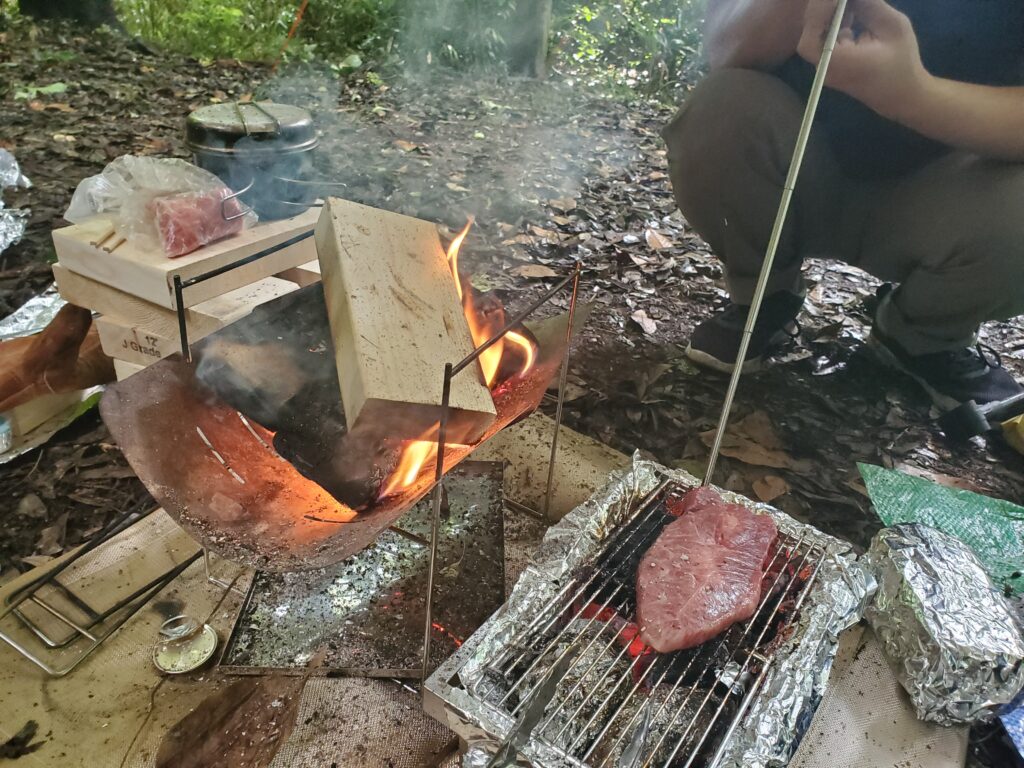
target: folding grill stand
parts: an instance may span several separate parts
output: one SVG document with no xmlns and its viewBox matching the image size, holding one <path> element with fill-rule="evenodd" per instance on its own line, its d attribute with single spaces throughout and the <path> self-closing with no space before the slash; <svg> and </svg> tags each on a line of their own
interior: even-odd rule
<svg viewBox="0 0 1024 768">
<path fill-rule="evenodd" d="M 48 570 L 8 596 L 0 613 L 0 621 L 13 614 L 48 648 L 54 650 L 62 649 L 83 638 L 91 643 L 67 665 L 60 667 L 53 666 L 14 637 L 0 631 L 0 639 L 53 677 L 63 677 L 74 669 L 156 595 L 203 555 L 201 550 L 130 593 L 106 609 L 95 609 L 71 589 L 60 582 L 57 577 L 88 554 L 92 552 L 153 512 L 156 508 L 143 512 L 140 506 L 115 518 L 76 552 L 58 565 Z M 27 616 L 21 608 L 27 602 L 41 609 L 72 630 L 66 636 L 54 638 Z M 40 596 L 38 592 L 50 585 L 87 618 L 87 623 L 70 616 Z M 103 623 L 113 619 L 108 626 L 102 627 Z"/>
<path fill-rule="evenodd" d="M 444 495 L 443 476 L 447 426 L 450 413 L 451 380 L 456 375 L 473 365 L 481 355 L 560 292 L 569 289 L 570 297 L 564 356 L 560 366 L 554 431 L 552 437 L 543 509 L 539 512 L 516 502 L 505 500 L 509 509 L 546 521 L 549 512 L 554 480 L 554 471 L 563 410 L 570 349 L 573 336 L 582 265 L 578 261 L 573 274 L 565 278 L 532 303 L 469 355 L 456 363 L 448 363 L 444 366 L 441 412 L 433 493 L 433 498 L 422 661 L 422 681 L 427 680 L 432 633 L 432 606 L 441 513 Z M 186 362 L 192 362 L 183 297 L 185 289 L 260 259 L 311 237 L 315 230 L 310 229 L 276 245 L 229 264 L 183 280 L 179 274 L 172 277 L 182 356 Z M 404 530 L 394 528 L 399 534 L 408 535 Z"/>
<path fill-rule="evenodd" d="M 483 353 L 568 286 L 571 292 L 564 353 L 559 373 L 558 392 L 554 429 L 552 437 L 542 518 L 547 519 L 553 486 L 555 461 L 557 456 L 558 440 L 562 417 L 570 348 L 574 333 L 574 324 L 582 265 L 578 260 L 573 274 L 565 278 L 511 320 L 499 331 L 456 364 L 448 363 L 444 367 L 441 410 L 434 480 L 430 551 L 426 602 L 422 666 L 422 683 L 427 681 L 432 632 L 432 602 L 441 513 L 444 494 L 444 460 L 452 378 L 475 363 Z M 535 516 L 541 516 L 524 505 L 516 503 L 509 508 Z"/>
</svg>

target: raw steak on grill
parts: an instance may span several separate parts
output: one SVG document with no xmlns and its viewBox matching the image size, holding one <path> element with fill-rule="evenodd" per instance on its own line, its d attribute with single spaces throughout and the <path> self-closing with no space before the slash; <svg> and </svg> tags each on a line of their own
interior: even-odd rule
<svg viewBox="0 0 1024 768">
<path fill-rule="evenodd" d="M 637 610 L 642 639 L 658 652 L 668 652 L 696 646 L 714 637 L 736 622 L 753 616 L 759 602 L 765 565 L 778 535 L 774 521 L 766 515 L 756 515 L 744 507 L 726 503 L 706 489 L 694 489 L 683 498 L 679 518 L 668 525 L 641 559 L 637 576 Z"/>
</svg>

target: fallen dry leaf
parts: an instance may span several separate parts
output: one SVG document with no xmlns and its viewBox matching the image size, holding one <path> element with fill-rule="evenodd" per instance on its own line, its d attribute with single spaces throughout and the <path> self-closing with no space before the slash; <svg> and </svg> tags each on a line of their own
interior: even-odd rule
<svg viewBox="0 0 1024 768">
<path fill-rule="evenodd" d="M 743 419 L 729 426 L 722 440 L 721 454 L 751 465 L 793 470 L 802 473 L 810 472 L 814 465 L 811 461 L 795 459 L 784 448 L 782 442 L 776 434 L 768 416 L 762 411 L 755 411 Z M 702 442 L 709 447 L 714 443 L 714 430 L 709 430 L 700 434 Z"/>
<path fill-rule="evenodd" d="M 547 266 L 538 264 L 526 264 L 510 270 L 511 274 L 521 277 L 535 279 L 558 277 L 559 273 Z"/>
<path fill-rule="evenodd" d="M 537 226 L 531 225 L 528 229 L 535 235 L 554 242 L 558 242 L 560 239 L 560 234 L 552 230 L 545 229 Z"/>
<path fill-rule="evenodd" d="M 754 481 L 752 485 L 754 493 L 762 501 L 767 503 L 789 492 L 790 488 L 787 482 L 782 477 L 775 475 L 766 475 Z"/>
<path fill-rule="evenodd" d="M 35 546 L 36 553 L 44 555 L 54 555 L 58 554 L 63 550 L 68 518 L 68 513 L 66 512 L 56 519 L 54 524 L 43 529 L 40 534 Z"/>
<path fill-rule="evenodd" d="M 652 335 L 656 333 L 657 329 L 657 325 L 655 321 L 649 317 L 643 308 L 632 313 L 630 317 L 635 322 L 642 328 L 645 334 Z"/>
<path fill-rule="evenodd" d="M 931 471 L 912 464 L 898 463 L 894 468 L 906 474 L 926 479 L 941 485 L 952 488 L 970 491 L 984 495 L 989 494 L 988 490 L 967 479 L 951 476 L 947 474 Z"/>
<path fill-rule="evenodd" d="M 419 148 L 418 144 L 404 140 L 397 139 L 392 142 L 395 147 L 396 147 L 404 152 L 410 152 Z"/>
<path fill-rule="evenodd" d="M 784 446 L 782 440 L 778 437 L 770 418 L 764 410 L 755 410 L 735 423 L 736 431 L 745 434 L 755 441 L 768 448 L 775 450 L 781 450 Z"/>
<path fill-rule="evenodd" d="M 645 239 L 648 246 L 653 250 L 662 250 L 673 247 L 675 243 L 669 238 L 653 229 L 647 229 L 645 233 Z"/>
<path fill-rule="evenodd" d="M 548 200 L 548 204 L 553 208 L 562 212 L 567 213 L 573 210 L 577 207 L 577 202 L 574 198 L 568 197 Z"/>
<path fill-rule="evenodd" d="M 529 235 L 524 234 L 520 234 L 501 242 L 502 245 L 514 245 L 512 244 L 530 245 L 534 245 L 534 238 Z"/>
</svg>

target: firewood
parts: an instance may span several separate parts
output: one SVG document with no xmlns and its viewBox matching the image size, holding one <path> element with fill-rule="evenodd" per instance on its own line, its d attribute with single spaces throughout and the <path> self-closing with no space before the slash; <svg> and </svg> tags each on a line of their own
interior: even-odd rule
<svg viewBox="0 0 1024 768">
<path fill-rule="evenodd" d="M 341 393 L 350 430 L 371 425 L 390 436 L 412 439 L 420 438 L 439 420 L 444 363 L 456 363 L 473 351 L 473 343 L 443 248 L 434 225 L 423 221 L 330 197 L 316 227 L 316 240 L 329 320 L 334 338 Z M 475 365 L 452 379 L 449 441 L 469 442 L 478 438 L 496 417 L 493 401 Z"/>
</svg>

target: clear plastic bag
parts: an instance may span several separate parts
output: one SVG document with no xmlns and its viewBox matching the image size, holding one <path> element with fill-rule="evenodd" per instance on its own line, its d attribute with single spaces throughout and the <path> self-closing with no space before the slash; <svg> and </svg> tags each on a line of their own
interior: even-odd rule
<svg viewBox="0 0 1024 768">
<path fill-rule="evenodd" d="M 111 216 L 119 234 L 127 238 L 158 243 L 168 257 L 184 255 L 208 243 L 239 232 L 256 221 L 256 215 L 245 210 L 236 198 L 228 199 L 233 193 L 218 177 L 183 160 L 125 155 L 109 163 L 100 174 L 85 179 L 78 184 L 64 218 L 71 223 L 77 223 L 97 214 L 105 213 Z"/>
</svg>

